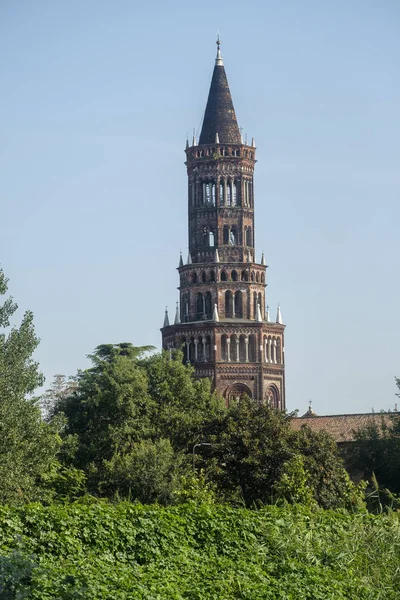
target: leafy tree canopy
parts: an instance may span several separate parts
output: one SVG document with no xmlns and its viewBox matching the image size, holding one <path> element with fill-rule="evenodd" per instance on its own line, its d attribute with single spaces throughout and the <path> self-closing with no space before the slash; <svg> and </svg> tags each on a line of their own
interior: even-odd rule
<svg viewBox="0 0 400 600">
<path fill-rule="evenodd" d="M 41 476 L 52 467 L 61 440 L 52 426 L 43 422 L 37 399 L 32 397 L 32 393 L 43 383 L 43 377 L 32 356 L 39 342 L 35 334 L 32 312 L 26 311 L 19 326 L 10 327 L 10 321 L 18 307 L 9 296 L 0 306 L 0 482 L 0 501 L 16 503 L 42 498 L 45 492 L 41 482 Z M 0 295 L 4 296 L 7 292 L 8 281 L 0 269 Z"/>
</svg>

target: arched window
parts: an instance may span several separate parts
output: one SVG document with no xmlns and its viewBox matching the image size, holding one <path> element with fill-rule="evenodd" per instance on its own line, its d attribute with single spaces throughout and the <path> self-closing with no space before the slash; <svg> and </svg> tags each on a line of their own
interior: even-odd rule
<svg viewBox="0 0 400 600">
<path fill-rule="evenodd" d="M 244 335 L 240 335 L 239 342 L 239 358 L 241 363 L 246 362 L 246 348 L 245 337 Z"/>
<path fill-rule="evenodd" d="M 204 309 L 203 306 L 203 295 L 200 293 L 197 294 L 196 309 L 196 318 L 199 320 L 203 318 Z"/>
<path fill-rule="evenodd" d="M 211 202 L 213 206 L 215 206 L 216 196 L 216 188 L 215 183 L 213 183 L 211 189 Z"/>
<path fill-rule="evenodd" d="M 222 182 L 221 182 L 219 186 L 219 201 L 222 206 L 224 203 L 224 186 Z"/>
<path fill-rule="evenodd" d="M 257 294 L 255 291 L 253 294 L 253 312 L 254 318 L 256 318 L 257 312 Z"/>
<path fill-rule="evenodd" d="M 236 206 L 237 202 L 237 189 L 236 182 L 233 182 L 232 189 L 232 206 Z"/>
<path fill-rule="evenodd" d="M 277 388 L 274 384 L 270 384 L 270 385 L 267 389 L 265 394 L 268 405 L 273 408 L 278 409 L 280 408 L 280 396 L 279 392 Z"/>
<path fill-rule="evenodd" d="M 242 292 L 238 290 L 235 294 L 235 316 L 238 318 L 243 318 L 243 313 L 242 296 Z"/>
<path fill-rule="evenodd" d="M 226 335 L 222 335 L 221 338 L 221 360 L 223 361 L 227 361 L 228 356 L 227 347 L 227 337 Z"/>
<path fill-rule="evenodd" d="M 248 227 L 246 231 L 246 244 L 247 246 L 251 246 L 252 244 L 252 232 L 251 227 Z"/>
<path fill-rule="evenodd" d="M 227 275 L 225 271 L 221 271 L 220 277 L 221 281 L 227 281 Z"/>
<path fill-rule="evenodd" d="M 233 281 L 237 281 L 238 279 L 238 274 L 236 270 L 232 270 L 231 275 L 231 280 Z"/>
<path fill-rule="evenodd" d="M 261 283 L 265 283 L 265 275 L 263 272 L 261 275 Z"/>
<path fill-rule="evenodd" d="M 256 282 L 259 283 L 259 274 L 257 271 L 256 276 Z"/>
<path fill-rule="evenodd" d="M 210 273 L 210 280 L 211 282 L 215 282 L 215 274 L 214 270 L 211 270 Z"/>
<path fill-rule="evenodd" d="M 245 271 L 243 270 L 241 274 L 241 281 L 248 281 L 248 275 L 247 271 Z"/>
<path fill-rule="evenodd" d="M 214 234 L 211 230 L 209 233 L 209 245 L 210 247 L 214 247 Z"/>
<path fill-rule="evenodd" d="M 242 383 L 236 383 L 225 391 L 225 396 L 228 406 L 236 402 L 239 402 L 243 396 L 247 396 L 252 399 L 252 393 L 248 386 Z"/>
<path fill-rule="evenodd" d="M 207 319 L 211 319 L 212 317 L 212 308 L 211 293 L 208 291 L 205 296 L 205 314 Z"/>
<path fill-rule="evenodd" d="M 224 225 L 223 230 L 223 244 L 226 245 L 230 243 L 230 234 L 229 227 L 228 225 Z"/>
<path fill-rule="evenodd" d="M 211 202 L 211 185 L 210 183 L 206 183 L 205 186 L 205 202 L 206 204 L 210 204 Z"/>
<path fill-rule="evenodd" d="M 226 291 L 225 294 L 225 317 L 228 318 L 232 318 L 233 316 L 233 296 L 231 291 Z"/>
<path fill-rule="evenodd" d="M 228 185 L 226 187 L 226 193 L 227 205 L 230 206 L 231 204 L 231 190 L 229 182 L 228 181 Z"/>
<path fill-rule="evenodd" d="M 255 275 L 253 270 L 251 273 L 251 280 L 253 283 L 255 279 Z"/>
<path fill-rule="evenodd" d="M 197 283 L 197 274 L 198 273 L 194 272 L 192 274 L 192 283 Z"/>
<path fill-rule="evenodd" d="M 204 270 L 201 275 L 201 279 L 203 283 L 205 283 L 207 279 L 206 277 L 206 273 Z"/>
<path fill-rule="evenodd" d="M 239 338 L 234 334 L 235 335 L 231 335 L 230 351 L 231 357 L 231 361 L 236 362 L 240 361 L 239 360 L 238 351 L 239 353 L 239 343 L 238 345 Z"/>
<path fill-rule="evenodd" d="M 260 293 L 258 293 L 258 297 L 257 302 L 260 307 L 261 314 L 263 314 L 262 298 L 262 294 Z"/>
<path fill-rule="evenodd" d="M 249 361 L 252 362 L 257 362 L 256 337 L 256 336 L 252 334 L 250 335 L 249 336 Z"/>
<path fill-rule="evenodd" d="M 238 231 L 236 226 L 235 225 L 231 227 L 229 235 L 229 244 L 231 245 L 235 245 L 239 243 L 238 236 Z"/>
</svg>

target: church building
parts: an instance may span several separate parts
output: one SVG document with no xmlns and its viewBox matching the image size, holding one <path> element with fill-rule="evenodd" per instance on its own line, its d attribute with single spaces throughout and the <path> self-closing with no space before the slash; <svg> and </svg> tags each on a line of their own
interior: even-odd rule
<svg viewBox="0 0 400 600">
<path fill-rule="evenodd" d="M 171 324 L 166 310 L 162 336 L 163 349 L 182 348 L 184 361 L 193 365 L 196 377 L 211 377 L 214 386 L 229 402 L 245 393 L 252 398 L 265 401 L 275 408 L 285 410 L 284 329 L 280 309 L 278 305 L 275 322 L 271 320 L 266 298 L 266 261 L 263 253 L 258 263 L 255 250 L 255 199 L 253 179 L 256 160 L 256 147 L 253 139 L 251 144 L 244 143 L 237 121 L 218 40 L 218 49 L 199 141 L 194 137 L 191 145 L 186 144 L 186 163 L 188 179 L 188 255 L 185 264 L 181 255 L 178 269 L 180 281 L 178 302 L 174 320 Z"/>
</svg>

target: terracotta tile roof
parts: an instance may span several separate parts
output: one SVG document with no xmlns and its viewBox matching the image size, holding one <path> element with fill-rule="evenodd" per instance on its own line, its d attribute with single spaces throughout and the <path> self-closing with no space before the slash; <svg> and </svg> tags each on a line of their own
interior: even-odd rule
<svg viewBox="0 0 400 600">
<path fill-rule="evenodd" d="M 305 415 L 292 419 L 291 424 L 295 430 L 299 430 L 302 425 L 308 425 L 312 431 L 317 432 L 323 430 L 330 434 L 334 438 L 337 443 L 354 441 L 354 436 L 353 431 L 366 426 L 372 423 L 380 424 L 380 419 L 383 417 L 386 423 L 390 424 L 390 418 L 394 413 L 367 413 L 353 414 L 333 415 L 321 416 L 306 413 Z"/>
</svg>

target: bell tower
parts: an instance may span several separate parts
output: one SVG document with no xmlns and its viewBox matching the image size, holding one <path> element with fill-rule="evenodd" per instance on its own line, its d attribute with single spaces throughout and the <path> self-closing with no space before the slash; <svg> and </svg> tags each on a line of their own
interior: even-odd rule
<svg viewBox="0 0 400 600">
<path fill-rule="evenodd" d="M 218 40 L 218 48 L 199 142 L 193 137 L 192 145 L 186 144 L 186 163 L 188 179 L 188 228 L 189 248 L 186 265 L 181 255 L 178 269 L 180 280 L 180 299 L 173 324 L 169 324 L 169 317 L 166 311 L 162 335 L 163 349 L 183 348 L 185 362 L 193 364 L 197 377 L 211 377 L 216 388 L 228 401 L 245 393 L 253 398 L 266 401 L 276 408 L 285 409 L 284 356 L 284 328 L 279 307 L 277 311 L 276 322 L 271 322 L 265 298 L 267 264 L 263 253 L 260 262 L 256 262 L 255 247 L 253 174 L 256 161 L 256 147 L 253 139 L 251 145 L 243 143 L 232 101 Z"/>
</svg>

